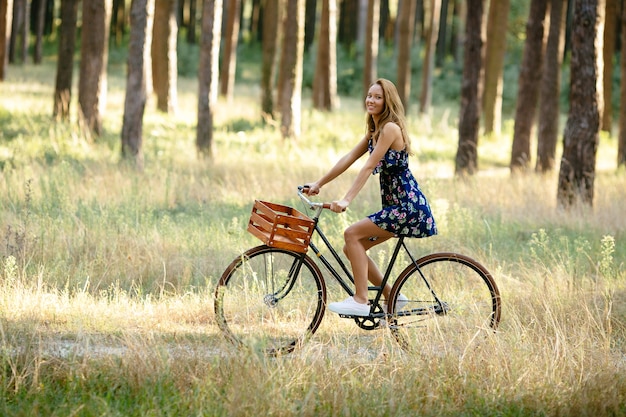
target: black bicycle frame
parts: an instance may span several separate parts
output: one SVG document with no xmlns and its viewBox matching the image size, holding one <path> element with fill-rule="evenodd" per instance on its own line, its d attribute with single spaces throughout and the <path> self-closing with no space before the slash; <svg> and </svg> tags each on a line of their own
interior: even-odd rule
<svg viewBox="0 0 626 417">
<path fill-rule="evenodd" d="M 415 262 L 404 242 L 404 237 L 400 236 L 398 242 L 394 249 L 390 262 L 389 262 L 380 286 L 369 286 L 367 290 L 373 290 L 377 291 L 372 304 L 377 305 L 382 297 L 382 291 L 389 279 L 391 272 L 396 260 L 401 247 L 405 249 L 415 264 Z M 350 296 L 354 295 L 353 289 L 337 271 L 312 241 L 308 244 L 318 258 L 340 285 Z M 331 244 L 321 229 L 318 225 L 319 219 L 319 214 L 312 219 L 315 221 L 315 230 L 331 254 L 333 258 L 339 265 L 348 278 L 350 283 L 354 284 L 354 278 L 351 272 Z M 430 290 L 430 285 L 427 284 Z M 426 278 L 422 275 L 424 280 Z"/>
<path fill-rule="evenodd" d="M 403 236 L 399 236 L 386 270 L 380 286 L 368 286 L 369 291 L 376 291 L 376 295 L 373 301 L 373 305 L 378 305 L 382 296 L 382 290 L 387 283 L 401 247 L 405 250 L 437 304 L 441 312 L 445 311 L 444 304 L 435 293 L 413 256 L 406 245 Z M 312 219 L 314 220 L 314 230 L 319 236 L 335 260 L 349 279 L 350 283 L 354 285 L 354 278 L 351 272 L 331 244 L 319 226 L 319 218 L 323 210 L 320 206 L 316 211 Z M 328 271 L 336 280 L 339 284 L 350 296 L 354 295 L 353 289 L 337 271 L 311 240 L 309 246 Z M 297 268 L 299 270 L 301 264 L 305 254 L 303 254 Z"/>
</svg>

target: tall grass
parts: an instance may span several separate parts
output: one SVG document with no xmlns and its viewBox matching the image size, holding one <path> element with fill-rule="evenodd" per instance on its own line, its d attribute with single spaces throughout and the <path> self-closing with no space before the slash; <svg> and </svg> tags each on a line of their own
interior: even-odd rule
<svg viewBox="0 0 626 417">
<path fill-rule="evenodd" d="M 13 68 L 0 88 L 0 411 L 4 415 L 433 415 L 626 415 L 625 334 L 626 303 L 624 173 L 615 171 L 616 140 L 603 136 L 599 151 L 594 207 L 562 211 L 556 208 L 556 175 L 510 178 L 507 169 L 511 127 L 499 138 L 480 139 L 480 175 L 462 182 L 452 177 L 456 144 L 456 109 L 438 108 L 428 117 L 410 116 L 415 152 L 411 165 L 434 208 L 441 235 L 410 243 L 417 255 L 437 250 L 458 251 L 477 258 L 494 274 L 503 295 L 503 319 L 498 333 L 472 346 L 451 346 L 450 350 L 409 355 L 401 351 L 386 331 L 368 332 L 329 314 L 311 340 L 293 355 L 277 358 L 233 351 L 218 332 L 213 316 L 212 290 L 223 269 L 241 251 L 258 243 L 244 229 L 255 197 L 295 205 L 295 186 L 315 179 L 363 134 L 361 101 L 343 96 L 341 109 L 332 115 L 309 110 L 305 102 L 303 137 L 297 144 L 283 142 L 276 128 L 260 123 L 256 87 L 240 85 L 233 103 L 220 102 L 216 113 L 215 161 L 197 161 L 194 150 L 195 82 L 186 78 L 180 81 L 180 113 L 169 116 L 157 113 L 149 102 L 144 132 L 145 172 L 138 173 L 118 164 L 123 95 L 123 75 L 112 76 L 104 135 L 92 144 L 83 139 L 74 123 L 55 124 L 50 121 L 53 84 L 51 66 Z M 373 178 L 345 215 L 323 217 L 324 225 L 334 243 L 340 244 L 344 227 L 379 206 L 377 185 Z M 323 199 L 339 198 L 353 179 L 353 171 L 324 189 Z M 331 300 L 342 297 L 338 287 L 329 282 Z M 386 259 L 387 246 L 375 252 L 376 259 Z"/>
</svg>

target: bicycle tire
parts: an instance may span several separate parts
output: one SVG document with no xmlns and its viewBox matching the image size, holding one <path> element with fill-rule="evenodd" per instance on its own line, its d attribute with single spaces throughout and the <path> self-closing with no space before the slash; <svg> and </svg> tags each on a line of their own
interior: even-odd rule
<svg viewBox="0 0 626 417">
<path fill-rule="evenodd" d="M 326 286 L 320 270 L 308 255 L 262 245 L 251 249 L 234 259 L 221 276 L 215 291 L 214 306 L 217 323 L 226 338 L 237 346 L 260 350 L 271 355 L 278 355 L 291 352 L 318 329 L 324 314 L 326 302 Z M 298 274 L 294 280 L 293 269 L 300 264 Z"/>
<path fill-rule="evenodd" d="M 494 332 L 499 324 L 501 316 L 501 297 L 495 281 L 488 270 L 472 258 L 457 253 L 435 253 L 423 257 L 403 270 L 394 284 L 390 294 L 389 311 L 393 313 L 389 321 L 390 330 L 400 345 L 407 350 L 418 349 L 424 351 L 440 352 L 456 348 L 464 350 L 482 334 Z M 401 307 L 398 301 L 399 294 L 403 294 L 408 300 L 400 310 L 396 311 L 397 307 Z M 429 283 L 432 292 L 425 283 L 424 278 Z M 431 293 L 437 294 L 436 299 Z"/>
</svg>

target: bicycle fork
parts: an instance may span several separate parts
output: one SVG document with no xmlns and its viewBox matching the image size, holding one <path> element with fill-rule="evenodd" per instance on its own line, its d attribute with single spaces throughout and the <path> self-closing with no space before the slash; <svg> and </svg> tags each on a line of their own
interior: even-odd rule
<svg viewBox="0 0 626 417">
<path fill-rule="evenodd" d="M 295 258 L 291 266 L 283 284 L 278 290 L 274 291 L 274 276 L 273 265 L 266 265 L 266 268 L 270 269 L 270 274 L 267 275 L 272 277 L 271 293 L 266 294 L 263 299 L 264 303 L 271 308 L 275 308 L 278 302 L 290 293 L 294 286 L 301 269 L 305 254 L 304 253 L 297 258 Z"/>
</svg>

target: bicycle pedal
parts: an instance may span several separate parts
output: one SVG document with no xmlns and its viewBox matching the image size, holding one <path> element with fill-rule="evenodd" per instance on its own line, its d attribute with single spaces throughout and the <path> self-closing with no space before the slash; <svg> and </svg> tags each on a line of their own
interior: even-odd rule
<svg viewBox="0 0 626 417">
<path fill-rule="evenodd" d="M 339 313 L 340 314 L 338 314 L 340 318 L 353 319 L 365 319 L 371 317 L 369 316 L 365 316 L 351 315 Z"/>
</svg>

